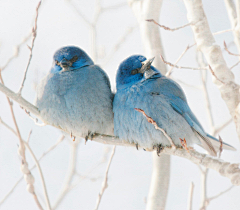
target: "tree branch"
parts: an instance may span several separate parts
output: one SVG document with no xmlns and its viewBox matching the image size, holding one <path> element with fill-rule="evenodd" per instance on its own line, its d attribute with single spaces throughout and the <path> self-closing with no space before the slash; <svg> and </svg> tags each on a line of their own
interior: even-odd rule
<svg viewBox="0 0 240 210">
<path fill-rule="evenodd" d="M 191 182 L 189 190 L 189 192 L 188 205 L 187 210 L 192 210 L 193 196 L 194 188 L 194 184 L 195 183 Z"/>
<path fill-rule="evenodd" d="M 240 138 L 240 102 L 239 85 L 234 82 L 234 76 L 232 72 L 228 68 L 222 54 L 221 48 L 217 45 L 209 27 L 208 22 L 203 9 L 201 0 L 184 0 L 185 5 L 187 9 L 188 14 L 187 16 L 190 23 L 194 21 L 197 23 L 191 26 L 197 43 L 198 49 L 202 51 L 206 59 L 208 64 L 212 67 L 216 76 L 220 81 L 218 81 L 214 76 L 214 82 L 218 88 L 221 93 L 222 97 L 226 104 L 233 119 L 234 119 L 237 131 Z M 224 84 L 220 83 L 221 80 Z"/>
<path fill-rule="evenodd" d="M 32 40 L 31 47 L 28 46 L 30 51 L 30 54 L 28 63 L 24 73 L 24 76 L 22 82 L 20 86 L 20 88 L 18 92 L 19 95 L 21 95 L 22 89 L 23 89 L 26 78 L 27 72 L 29 68 L 32 58 L 32 54 L 34 46 L 35 41 L 37 34 L 37 28 L 38 12 L 41 5 L 41 1 L 40 1 L 37 6 L 36 11 L 35 25 L 34 26 L 32 29 Z"/>
<path fill-rule="evenodd" d="M 112 151 L 107 167 L 105 174 L 105 176 L 104 180 L 102 184 L 102 187 L 99 194 L 98 195 L 97 201 L 96 205 L 95 210 L 98 210 L 102 197 L 104 192 L 108 186 L 108 182 L 107 184 L 108 179 L 108 175 L 109 169 L 111 165 L 113 157 L 115 153 L 116 146 L 114 146 L 112 150 Z"/>
</svg>

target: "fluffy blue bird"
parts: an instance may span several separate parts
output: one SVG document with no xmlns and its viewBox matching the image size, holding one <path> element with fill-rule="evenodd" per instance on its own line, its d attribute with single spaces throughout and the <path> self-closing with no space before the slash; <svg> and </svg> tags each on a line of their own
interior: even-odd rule
<svg viewBox="0 0 240 210">
<path fill-rule="evenodd" d="M 82 137 L 86 139 L 96 133 L 101 134 L 113 135 L 113 117 L 112 104 L 113 96 L 110 85 L 109 79 L 105 72 L 98 66 L 94 64 L 90 57 L 80 48 L 73 46 L 66 46 L 55 52 L 53 59 L 53 65 L 49 73 L 41 81 L 37 88 L 37 96 L 35 100 L 35 104 L 41 112 L 41 120 L 45 123 L 56 127 L 76 137 Z"/>
<path fill-rule="evenodd" d="M 171 146 L 170 143 L 160 130 L 156 130 L 154 126 L 150 123 L 147 120 L 143 114 L 135 110 L 135 108 L 139 108 L 145 111 L 145 113 L 155 121 L 160 128 L 164 129 L 171 138 L 176 146 L 182 146 L 180 140 L 185 138 L 188 146 L 192 145 L 194 143 L 200 145 L 212 155 L 215 156 L 220 147 L 219 141 L 205 132 L 203 128 L 189 107 L 187 101 L 186 97 L 182 89 L 177 83 L 161 74 L 156 68 L 151 65 L 153 59 L 146 60 L 145 56 L 135 55 L 127 58 L 119 66 L 116 78 L 117 90 L 113 103 L 114 121 L 114 133 L 121 139 L 123 139 L 147 149 L 151 149 L 154 147 L 160 148 L 166 146 Z M 234 148 L 224 142 L 223 149 L 235 150 Z"/>
</svg>

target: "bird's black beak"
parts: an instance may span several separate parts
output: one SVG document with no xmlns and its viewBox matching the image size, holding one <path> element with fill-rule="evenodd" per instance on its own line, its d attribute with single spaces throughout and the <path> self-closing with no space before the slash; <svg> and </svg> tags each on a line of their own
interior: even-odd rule
<svg viewBox="0 0 240 210">
<path fill-rule="evenodd" d="M 67 71 L 70 69 L 68 68 L 72 66 L 72 62 L 68 60 L 64 59 L 61 61 L 60 62 L 60 66 L 62 67 L 63 71 Z"/>
<path fill-rule="evenodd" d="M 142 64 L 142 66 L 140 70 L 139 69 L 139 73 L 145 74 L 144 73 L 148 70 L 149 70 L 152 63 L 155 57 L 154 57 L 150 59 L 145 60 L 147 61 L 141 62 Z"/>
</svg>

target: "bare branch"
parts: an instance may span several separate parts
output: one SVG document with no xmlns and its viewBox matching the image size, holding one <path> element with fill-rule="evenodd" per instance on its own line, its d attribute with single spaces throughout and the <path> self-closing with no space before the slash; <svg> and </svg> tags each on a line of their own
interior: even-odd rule
<svg viewBox="0 0 240 210">
<path fill-rule="evenodd" d="M 111 60 L 115 53 L 119 50 L 121 46 L 126 40 L 129 35 L 133 32 L 136 27 L 129 27 L 122 36 L 121 38 L 120 36 L 120 38 L 115 45 L 110 51 L 108 55 L 104 60 L 102 66 L 108 65 L 106 64 Z"/>
<path fill-rule="evenodd" d="M 222 98 L 225 102 L 233 119 L 234 119 L 238 135 L 240 138 L 240 101 L 239 90 L 240 86 L 234 81 L 234 74 L 229 70 L 222 54 L 220 46 L 216 44 L 216 42 L 212 34 L 209 26 L 208 21 L 203 8 L 202 0 L 183 0 L 187 10 L 187 17 L 189 22 L 198 21 L 192 28 L 196 42 L 197 42 L 198 49 L 202 51 L 208 63 L 214 71 L 214 73 L 218 79 L 214 79 L 213 83 L 214 82 L 218 88 L 221 93 Z M 222 85 L 222 83 L 223 82 L 226 84 Z"/>
<path fill-rule="evenodd" d="M 206 208 L 209 203 L 207 201 L 207 178 L 209 170 L 207 169 L 203 170 L 201 172 L 201 206 L 200 210 L 205 210 Z"/>
<path fill-rule="evenodd" d="M 231 55 L 236 56 L 240 56 L 239 54 L 236 54 L 229 51 L 225 41 L 224 42 L 224 49 Z"/>
<path fill-rule="evenodd" d="M 200 68 L 192 67 L 186 67 L 175 65 L 169 62 L 165 61 L 162 55 L 160 56 L 163 62 L 168 65 L 176 68 L 183 69 L 199 70 L 207 70 L 207 67 Z"/>
<path fill-rule="evenodd" d="M 27 141 L 28 145 L 29 143 L 32 132 L 32 130 L 30 130 Z"/>
<path fill-rule="evenodd" d="M 233 185 L 231 186 L 225 190 L 221 192 L 216 195 L 209 198 L 208 197 L 208 202 L 209 202 L 221 196 L 229 191 L 236 186 Z"/>
<path fill-rule="evenodd" d="M 234 30 L 232 29 L 225 29 L 227 30 L 217 31 L 219 32 L 214 32 L 213 35 L 218 35 L 226 32 L 230 32 Z"/>
<path fill-rule="evenodd" d="M 54 149 L 64 140 L 65 136 L 62 135 L 53 146 L 52 146 L 47 150 L 38 158 L 38 162 L 40 162 L 42 159 L 44 157 L 51 151 Z M 22 177 L 18 179 L 18 180 L 14 185 L 10 191 L 6 194 L 0 202 L 0 205 L 2 205 L 6 199 L 10 196 L 18 185 L 19 184 L 20 184 L 24 177 L 23 175 Z M 12 131 L 17 137 L 17 133 L 9 126 L 4 122 L 2 122 L 2 124 Z M 35 164 L 30 168 L 30 172 L 31 171 L 36 168 L 36 164 Z"/>
<path fill-rule="evenodd" d="M 195 183 L 191 182 L 189 190 L 189 192 L 188 205 L 187 210 L 192 210 L 193 196 L 194 188 L 194 184 Z"/>
<path fill-rule="evenodd" d="M 40 165 L 36 157 L 30 147 L 27 142 L 24 142 L 24 143 L 26 147 L 29 151 L 31 155 L 34 160 L 36 166 L 37 166 L 40 176 L 43 188 L 45 199 L 47 207 L 47 209 L 51 210 L 49 209 L 51 209 L 49 198 L 47 192 L 45 181 L 43 175 Z"/>
<path fill-rule="evenodd" d="M 33 105 L 27 101 L 19 95 L 15 93 L 5 86 L 3 82 L 2 81 L 2 85 L 0 82 L 0 91 L 2 92 L 8 97 L 12 99 L 17 102 L 21 106 L 25 109 L 29 111 L 35 115 L 40 118 L 40 113 L 38 109 Z M 11 105 L 10 101 L 9 102 Z"/>
<path fill-rule="evenodd" d="M 152 19 L 148 19 L 145 21 L 152 22 L 162 28 L 169 31 L 173 31 L 172 32 L 183 28 L 188 26 L 193 25 L 193 23 L 189 23 L 179 27 L 175 28 L 170 28 L 166 26 L 162 25 L 161 25 L 154 20 Z"/>
<path fill-rule="evenodd" d="M 70 145 L 70 151 L 69 166 L 64 182 L 64 184 L 62 186 L 60 193 L 59 193 L 54 205 L 53 205 L 52 209 L 56 209 L 63 200 L 63 199 L 69 191 L 70 189 L 71 183 L 75 174 L 76 168 L 77 154 L 78 150 L 77 150 L 79 143 L 80 142 L 72 142 Z"/>
<path fill-rule="evenodd" d="M 155 121 L 150 117 L 146 114 L 144 110 L 138 108 L 134 108 L 135 110 L 143 114 L 146 118 L 148 122 L 154 125 L 155 129 L 160 130 L 169 141 L 173 149 L 176 149 L 176 147 L 172 139 L 168 135 L 165 131 L 165 130 L 159 127 L 158 126 L 156 122 L 157 121 Z"/>
<path fill-rule="evenodd" d="M 207 112 L 210 124 L 211 129 L 211 133 L 213 132 L 214 128 L 214 122 L 212 112 L 212 108 L 211 106 L 209 94 L 207 88 L 207 73 L 208 72 L 204 71 L 199 72 L 201 73 L 202 79 L 202 88 L 204 93 L 206 105 Z M 206 64 L 203 57 L 203 53 L 198 51 L 197 54 L 197 61 L 199 66 L 202 67 L 206 66 Z"/>
<path fill-rule="evenodd" d="M 221 156 L 223 149 L 223 141 L 221 137 L 219 135 L 219 140 L 220 144 L 219 149 L 219 158 L 220 160 Z"/>
<path fill-rule="evenodd" d="M 170 77 L 173 70 L 173 69 L 181 59 L 188 50 L 192 47 L 196 45 L 196 43 L 192 44 L 194 45 L 188 45 L 186 48 L 178 58 L 175 63 L 174 66 L 172 66 L 168 72 L 167 72 L 165 76 L 168 77 Z"/>
<path fill-rule="evenodd" d="M 240 63 L 240 61 L 239 61 L 231 67 L 228 69 L 231 70 L 235 67 Z"/>
<path fill-rule="evenodd" d="M 230 119 L 225 122 L 225 123 L 214 130 L 213 135 L 215 136 L 217 134 L 232 122 L 233 120 L 231 117 Z"/>
<path fill-rule="evenodd" d="M 106 7 L 103 7 L 102 10 L 105 11 L 116 9 L 117 9 L 127 6 L 127 2 L 120 2 L 122 3 L 118 3 L 118 4 Z"/>
<path fill-rule="evenodd" d="M 209 64 L 209 69 L 212 74 L 217 80 L 223 84 L 225 84 L 225 82 L 224 82 L 217 77 L 210 65 Z"/>
<path fill-rule="evenodd" d="M 104 192 L 108 186 L 108 182 L 107 184 L 108 178 L 108 174 L 110 166 L 112 162 L 113 157 L 115 153 L 116 146 L 114 146 L 112 150 L 112 151 L 107 167 L 105 174 L 105 176 L 104 180 L 102 184 L 102 187 L 97 199 L 97 203 L 95 209 L 96 210 L 97 210 L 99 206 Z"/>
<path fill-rule="evenodd" d="M 34 46 L 34 44 L 37 34 L 37 28 L 38 12 L 41 5 L 41 1 L 40 1 L 37 6 L 36 11 L 35 25 L 34 26 L 32 29 L 32 38 L 33 36 L 31 46 L 29 49 L 30 49 L 30 54 L 28 63 L 24 73 L 24 75 L 20 88 L 18 92 L 19 95 L 21 95 L 22 90 L 24 86 L 24 83 L 26 79 L 27 72 L 29 68 L 32 58 L 32 54 Z"/>
<path fill-rule="evenodd" d="M 5 69 L 14 59 L 14 58 L 18 57 L 20 49 L 22 46 L 24 44 L 30 39 L 31 35 L 30 31 L 29 34 L 25 37 L 22 39 L 21 43 L 20 43 L 16 46 L 15 46 L 13 55 L 12 55 L 2 67 L 0 67 L 0 71 L 6 70 Z"/>
<path fill-rule="evenodd" d="M 91 23 L 83 14 L 77 7 L 73 2 L 72 0 L 67 0 L 67 1 L 72 8 L 81 18 L 88 26 L 91 26 Z"/>
<path fill-rule="evenodd" d="M 234 163 L 232 164 L 228 162 L 223 162 L 225 161 L 215 158 L 211 157 L 205 154 L 200 153 L 194 150 L 190 150 L 190 154 L 184 149 L 178 148 L 174 151 L 170 148 L 165 147 L 162 152 L 162 153 L 172 155 L 185 158 L 189 160 L 198 165 L 201 165 L 205 167 L 216 171 L 221 175 L 230 179 L 233 185 L 240 186 L 240 171 L 239 164 Z"/>
</svg>

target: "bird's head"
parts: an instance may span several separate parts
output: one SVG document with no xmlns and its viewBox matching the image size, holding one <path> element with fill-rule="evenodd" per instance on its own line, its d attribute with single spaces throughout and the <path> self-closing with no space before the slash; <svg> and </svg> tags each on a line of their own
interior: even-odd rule
<svg viewBox="0 0 240 210">
<path fill-rule="evenodd" d="M 53 60 L 53 65 L 51 71 L 52 73 L 56 73 L 70 71 L 78 69 L 82 67 L 88 66 L 94 64 L 90 57 L 81 49 L 77 47 L 73 46 L 65 46 L 67 47 L 63 47 L 56 51 L 53 57 L 54 61 Z"/>
<path fill-rule="evenodd" d="M 151 66 L 152 62 L 153 62 L 154 58 L 149 59 L 147 60 L 144 56 L 138 55 L 133 55 L 124 60 L 120 65 L 118 69 L 116 79 L 117 89 L 124 87 L 126 84 L 131 85 L 135 84 L 136 83 L 145 78 L 149 78 L 149 75 L 153 75 L 157 73 L 160 73 L 155 67 Z"/>
</svg>

